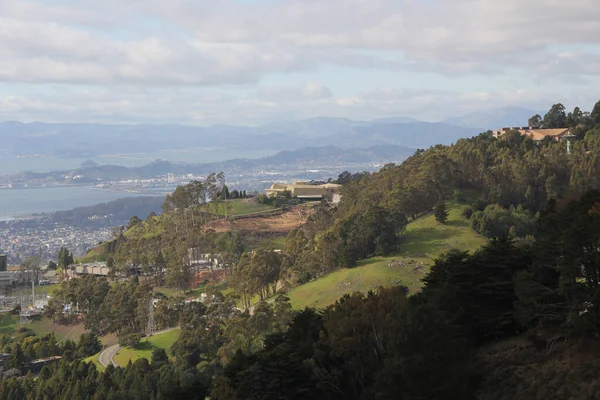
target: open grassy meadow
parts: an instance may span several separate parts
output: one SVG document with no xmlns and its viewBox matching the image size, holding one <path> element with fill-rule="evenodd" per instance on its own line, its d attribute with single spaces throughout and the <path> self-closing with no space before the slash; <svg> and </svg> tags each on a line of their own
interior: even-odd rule
<svg viewBox="0 0 600 400">
<path fill-rule="evenodd" d="M 39 285 L 35 287 L 35 294 L 38 295 L 53 295 L 55 290 L 59 289 L 60 288 L 60 284 L 53 284 L 49 285 Z"/>
<path fill-rule="evenodd" d="M 244 244 L 248 250 L 263 249 L 267 250 L 272 249 L 284 249 L 286 240 L 287 234 L 282 234 L 265 237 L 258 235 L 245 234 L 244 237 Z"/>
<path fill-rule="evenodd" d="M 166 350 L 169 354 L 169 350 L 173 343 L 179 338 L 180 332 L 179 328 L 177 328 L 142 340 L 138 345 L 133 348 L 126 347 L 119 350 L 119 351 L 115 356 L 115 361 L 122 366 L 126 366 L 130 361 L 134 363 L 136 359 L 142 358 L 151 359 L 152 352 L 154 348 L 160 348 Z"/>
<path fill-rule="evenodd" d="M 53 332 L 58 340 L 64 340 L 69 339 L 77 342 L 81 334 L 87 332 L 82 324 L 63 325 L 52 322 L 50 319 L 44 318 L 38 319 L 31 323 L 23 325 L 18 323 L 20 317 L 8 314 L 0 314 L 0 334 L 13 335 L 17 333 L 18 329 L 25 328 L 32 331 L 37 335 L 43 335 Z"/>
<path fill-rule="evenodd" d="M 0 334 L 12 335 L 16 330 L 17 328 L 18 317 L 8 314 L 0 314 Z"/>
<path fill-rule="evenodd" d="M 421 280 L 428 270 L 434 259 L 444 252 L 454 248 L 464 250 L 474 251 L 487 241 L 470 228 L 469 221 L 461 215 L 465 206 L 453 203 L 447 203 L 450 214 L 446 225 L 438 223 L 432 214 L 418 219 L 408 224 L 401 251 L 398 255 L 386 257 L 376 257 L 363 260 L 354 268 L 344 268 L 333 272 L 319 279 L 291 290 L 289 294 L 293 307 L 299 309 L 309 306 L 318 308 L 328 306 L 345 294 L 357 291 L 366 292 L 382 286 L 403 285 L 408 287 L 410 293 L 417 291 L 421 288 Z"/>
<path fill-rule="evenodd" d="M 236 199 L 232 200 L 228 200 L 225 202 L 220 202 L 218 210 L 220 215 L 242 215 L 271 210 L 275 209 L 273 205 L 262 204 L 252 199 Z M 209 211 L 214 212 L 214 208 L 211 204 Z"/>
</svg>

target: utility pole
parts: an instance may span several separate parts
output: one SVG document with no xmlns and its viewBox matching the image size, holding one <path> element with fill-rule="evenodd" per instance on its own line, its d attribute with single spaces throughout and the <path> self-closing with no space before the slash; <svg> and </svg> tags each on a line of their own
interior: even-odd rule
<svg viewBox="0 0 600 400">
<path fill-rule="evenodd" d="M 157 329 L 155 320 L 154 315 L 154 303 L 152 298 L 150 298 L 148 305 L 148 321 L 146 329 L 146 336 L 150 337 L 151 336 L 155 333 Z"/>
</svg>

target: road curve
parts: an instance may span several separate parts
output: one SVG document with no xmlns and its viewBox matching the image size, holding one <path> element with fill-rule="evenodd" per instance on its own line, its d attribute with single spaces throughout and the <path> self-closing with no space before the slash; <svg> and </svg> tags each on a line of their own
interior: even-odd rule
<svg viewBox="0 0 600 400">
<path fill-rule="evenodd" d="M 99 355 L 99 362 L 102 366 L 106 367 L 110 364 L 111 364 L 116 367 L 120 366 L 114 361 L 114 357 L 116 353 L 120 350 L 120 346 L 117 344 L 104 349 Z"/>
<path fill-rule="evenodd" d="M 99 355 L 99 362 L 102 366 L 106 367 L 110 364 L 116 367 L 120 367 L 120 365 L 115 362 L 114 357 L 118 352 L 122 348 L 117 344 L 104 349 Z M 160 331 L 156 332 L 155 331 L 154 335 L 165 333 L 179 328 L 178 327 L 174 327 Z"/>
</svg>

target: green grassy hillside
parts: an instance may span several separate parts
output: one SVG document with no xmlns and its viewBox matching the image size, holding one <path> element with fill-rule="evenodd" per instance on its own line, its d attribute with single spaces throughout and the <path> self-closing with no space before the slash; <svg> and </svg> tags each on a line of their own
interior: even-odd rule
<svg viewBox="0 0 600 400">
<path fill-rule="evenodd" d="M 219 214 L 224 215 L 242 215 L 271 210 L 275 209 L 275 207 L 271 205 L 263 204 L 259 203 L 253 199 L 237 199 L 233 200 L 227 200 L 226 203 L 219 203 Z M 214 208 L 211 207 L 210 210 L 214 212 Z M 229 210 L 226 210 L 226 204 L 229 208 Z"/>
<path fill-rule="evenodd" d="M 471 229 L 468 220 L 461 215 L 465 206 L 452 203 L 447 203 L 450 213 L 447 223 L 443 225 L 437 222 L 433 215 L 420 218 L 408 224 L 400 255 L 370 258 L 359 262 L 357 267 L 337 270 L 319 279 L 291 290 L 289 294 L 293 307 L 299 309 L 306 307 L 324 307 L 333 303 L 345 294 L 357 291 L 367 292 L 380 286 L 403 285 L 409 288 L 410 293 L 418 291 L 421 285 L 421 280 L 428 270 L 434 259 L 444 252 L 452 248 L 474 251 L 487 241 Z"/>
<path fill-rule="evenodd" d="M 50 321 L 52 320 L 46 318 L 36 319 L 33 323 L 23 325 L 18 323 L 20 318 L 17 316 L 4 313 L 5 314 L 0 314 L 0 334 L 4 334 L 12 336 L 16 334 L 21 327 L 31 331 L 37 335 L 43 335 L 53 332 L 58 340 L 64 340 L 69 339 L 77 342 L 81 334 L 87 332 L 82 324 L 63 325 Z"/>
<path fill-rule="evenodd" d="M 104 371 L 105 369 L 105 367 L 100 364 L 99 359 L 99 354 L 101 353 L 98 353 L 94 355 L 83 359 L 83 362 L 92 363 L 94 364 L 99 371 Z"/>
<path fill-rule="evenodd" d="M 152 352 L 154 348 L 160 348 L 166 350 L 168 354 L 171 345 L 179 338 L 180 333 L 180 329 L 175 329 L 151 337 L 147 339 L 143 339 L 138 345 L 133 348 L 127 347 L 120 349 L 118 353 L 115 356 L 115 361 L 122 366 L 126 366 L 130 361 L 134 363 L 136 359 L 142 358 L 151 359 Z"/>
</svg>

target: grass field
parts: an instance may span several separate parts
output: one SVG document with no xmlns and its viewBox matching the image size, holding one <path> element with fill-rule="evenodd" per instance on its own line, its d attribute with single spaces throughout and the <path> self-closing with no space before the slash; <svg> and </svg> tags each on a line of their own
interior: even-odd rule
<svg viewBox="0 0 600 400">
<path fill-rule="evenodd" d="M 130 361 L 134 363 L 136 359 L 142 358 L 151 359 L 152 352 L 154 348 L 160 348 L 165 349 L 169 354 L 169 350 L 172 345 L 179 337 L 180 333 L 179 328 L 150 337 L 151 338 L 143 339 L 136 347 L 132 348 L 126 347 L 121 349 L 115 356 L 115 361 L 122 366 L 126 366 Z"/>
<path fill-rule="evenodd" d="M 18 328 L 22 326 L 30 329 L 38 335 L 42 335 L 53 332 L 58 340 L 64 340 L 69 339 L 78 342 L 80 335 L 87 332 L 82 323 L 71 325 L 62 325 L 54 323 L 49 319 L 43 318 L 28 325 L 18 325 Z"/>
<path fill-rule="evenodd" d="M 158 292 L 170 297 L 183 296 L 184 296 L 184 292 L 181 290 L 176 288 L 160 287 L 155 287 L 153 291 Z"/>
<path fill-rule="evenodd" d="M 99 371 L 104 371 L 105 369 L 105 367 L 100 364 L 99 361 L 99 354 L 101 353 L 98 353 L 94 355 L 83 359 L 84 362 L 90 362 L 94 364 Z"/>
<path fill-rule="evenodd" d="M 272 238 L 259 242 L 257 247 L 261 249 L 284 249 L 285 247 L 286 239 L 287 235 L 283 235 L 279 236 L 273 237 Z"/>
<path fill-rule="evenodd" d="M 237 199 L 233 200 L 227 200 L 226 203 L 219 203 L 219 214 L 224 215 L 227 213 L 229 215 L 242 215 L 271 210 L 276 209 L 272 205 L 268 205 L 259 203 L 255 201 L 246 199 Z M 211 204 L 209 211 L 214 213 L 214 208 Z M 227 212 L 226 208 L 227 204 L 230 208 Z"/>
<path fill-rule="evenodd" d="M 197 297 L 206 291 L 207 283 L 202 283 L 197 287 L 193 289 L 186 291 L 185 292 L 179 289 L 175 288 L 169 288 L 165 287 L 155 288 L 154 290 L 167 296 L 172 297 L 178 296 L 183 297 Z M 216 289 L 225 295 L 232 290 L 227 286 L 226 282 L 216 283 Z"/>
<path fill-rule="evenodd" d="M 474 251 L 487 241 L 471 229 L 467 220 L 461 214 L 465 206 L 452 203 L 447 203 L 450 213 L 447 223 L 443 225 L 438 223 L 432 215 L 420 218 L 408 224 L 400 254 L 388 257 L 376 257 L 363 260 L 354 268 L 344 268 L 333 272 L 319 279 L 291 290 L 289 294 L 293 307 L 297 309 L 301 309 L 307 306 L 320 308 L 332 304 L 344 294 L 359 291 L 366 292 L 381 286 L 403 285 L 409 288 L 410 293 L 417 291 L 421 288 L 421 280 L 428 270 L 434 259 L 447 250 L 454 248 L 464 250 Z"/>
<path fill-rule="evenodd" d="M 18 323 L 18 316 L 14 316 L 9 314 L 0 314 L 0 334 L 12 335 L 16 334 L 19 328 L 25 328 L 32 331 L 39 336 L 53 332 L 59 341 L 69 339 L 78 342 L 80 335 L 86 332 L 83 324 L 61 325 L 53 322 L 49 319 L 44 318 L 36 320 L 30 324 L 22 325 Z"/>
<path fill-rule="evenodd" d="M 53 284 L 49 285 L 43 285 L 41 286 L 39 285 L 35 287 L 35 294 L 38 295 L 53 295 L 54 291 L 58 289 L 60 286 L 60 284 Z"/>
<path fill-rule="evenodd" d="M 87 263 L 99 261 L 106 261 L 106 251 L 105 246 L 98 246 L 93 248 L 86 254 L 80 258 L 75 259 L 76 263 Z"/>
<path fill-rule="evenodd" d="M 274 236 L 268 237 L 263 237 L 259 235 L 246 234 L 244 237 L 244 244 L 248 250 L 263 249 L 284 249 L 286 240 L 287 234 L 282 234 Z"/>
<path fill-rule="evenodd" d="M 17 317 L 9 314 L 0 314 L 0 334 L 12 335 L 16 330 L 17 328 Z"/>
</svg>

